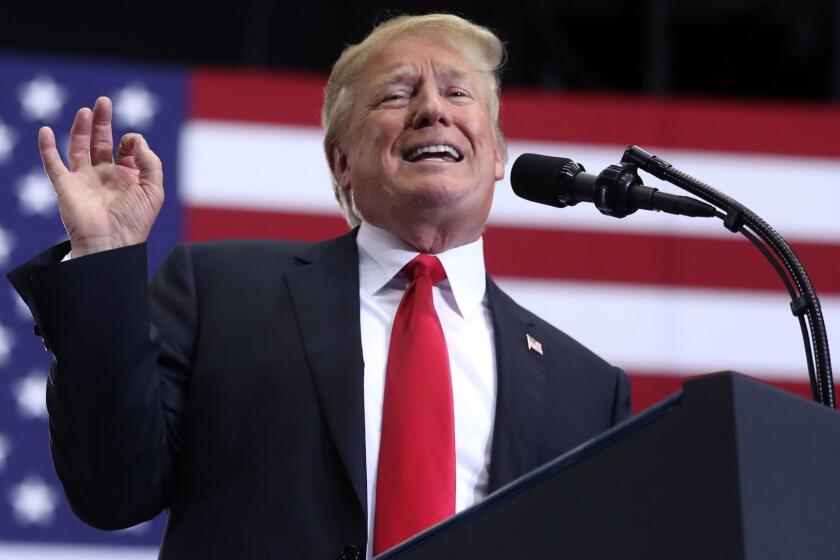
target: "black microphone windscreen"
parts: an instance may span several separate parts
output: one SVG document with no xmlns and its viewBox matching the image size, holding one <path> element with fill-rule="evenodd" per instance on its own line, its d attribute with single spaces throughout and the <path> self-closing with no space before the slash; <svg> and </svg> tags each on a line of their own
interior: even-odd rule
<svg viewBox="0 0 840 560">
<path fill-rule="evenodd" d="M 574 163 L 569 158 L 555 157 L 527 153 L 518 157 L 514 163 L 511 172 L 511 184 L 515 193 L 520 197 L 538 203 L 554 206 L 558 206 L 557 188 L 559 176 L 565 165 Z"/>
</svg>

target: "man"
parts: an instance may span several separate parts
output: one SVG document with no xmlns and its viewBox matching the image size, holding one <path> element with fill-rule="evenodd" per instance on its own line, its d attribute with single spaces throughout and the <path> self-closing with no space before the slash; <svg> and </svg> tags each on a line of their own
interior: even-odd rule
<svg viewBox="0 0 840 560">
<path fill-rule="evenodd" d="M 88 523 L 106 530 L 128 526 L 170 510 L 160 557 L 358 557 L 381 552 L 620 421 L 629 413 L 626 376 L 512 301 L 484 273 L 481 235 L 491 204 L 494 185 L 504 174 L 505 146 L 498 123 L 498 72 L 504 49 L 493 33 L 453 15 L 396 18 L 379 26 L 360 44 L 347 49 L 334 67 L 324 95 L 325 147 L 337 194 L 351 225 L 362 225 L 343 237 L 319 243 L 232 241 L 179 247 L 164 264 L 147 292 L 144 243 L 164 198 L 161 163 L 139 134 L 125 135 L 113 156 L 110 101 L 105 98 L 78 112 L 71 131 L 68 170 L 59 159 L 52 130 L 42 128 L 38 141 L 70 238 L 68 263 L 66 245 L 52 249 L 10 274 L 55 358 L 48 388 L 52 450 L 56 467 L 74 511 Z"/>
</svg>

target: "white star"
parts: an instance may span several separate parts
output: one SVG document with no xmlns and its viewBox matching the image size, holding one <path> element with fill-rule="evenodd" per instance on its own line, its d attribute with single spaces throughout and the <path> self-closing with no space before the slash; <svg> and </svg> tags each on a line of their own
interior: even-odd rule
<svg viewBox="0 0 840 560">
<path fill-rule="evenodd" d="M 67 97 L 65 88 L 56 83 L 51 76 L 41 74 L 19 88 L 18 97 L 24 115 L 31 120 L 42 121 L 51 121 L 58 117 Z"/>
<path fill-rule="evenodd" d="M 10 256 L 15 244 L 15 240 L 13 236 L 9 231 L 5 230 L 0 225 L 0 268 L 3 268 L 6 264 L 9 256 Z"/>
<path fill-rule="evenodd" d="M 6 461 L 11 452 L 12 445 L 10 438 L 9 438 L 3 434 L 0 434 L 0 472 L 5 468 Z"/>
<path fill-rule="evenodd" d="M 15 289 L 10 289 L 11 295 L 14 302 L 15 311 L 19 318 L 27 321 L 31 321 L 32 319 L 31 311 L 29 309 L 27 305 L 17 292 Z"/>
<path fill-rule="evenodd" d="M 11 329 L 7 328 L 0 324 L 0 367 L 4 366 L 8 362 L 12 348 L 15 342 Z"/>
<path fill-rule="evenodd" d="M 29 215 L 36 214 L 47 217 L 54 214 L 58 209 L 56 194 L 49 180 L 41 169 L 31 171 L 19 180 L 16 191 L 20 208 L 22 212 Z"/>
<path fill-rule="evenodd" d="M 6 125 L 0 120 L 0 165 L 4 164 L 11 160 L 12 157 L 12 153 L 16 140 L 14 129 Z"/>
<path fill-rule="evenodd" d="M 131 83 L 115 93 L 113 101 L 113 109 L 114 117 L 117 123 L 127 128 L 142 129 L 149 127 L 158 109 L 158 99 L 141 84 L 137 83 Z"/>
<path fill-rule="evenodd" d="M 47 418 L 46 398 L 45 395 L 46 391 L 47 375 L 41 371 L 33 370 L 27 376 L 15 381 L 12 391 L 17 403 L 18 411 L 21 416 L 28 419 L 37 418 Z"/>
<path fill-rule="evenodd" d="M 36 476 L 28 476 L 21 482 L 10 489 L 8 500 L 13 509 L 13 514 L 20 524 L 34 524 L 44 526 L 48 525 L 53 521 L 58 503 L 58 495 L 56 491 Z"/>
</svg>

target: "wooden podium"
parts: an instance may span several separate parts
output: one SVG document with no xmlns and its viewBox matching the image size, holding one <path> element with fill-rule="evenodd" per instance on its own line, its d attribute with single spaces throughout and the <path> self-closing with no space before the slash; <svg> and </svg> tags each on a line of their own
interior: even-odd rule
<svg viewBox="0 0 840 560">
<path fill-rule="evenodd" d="M 484 501 L 376 558 L 380 559 L 613 559 L 839 559 L 840 551 L 840 413 L 737 374 L 723 372 L 687 381 L 680 393 L 488 496 Z"/>
</svg>

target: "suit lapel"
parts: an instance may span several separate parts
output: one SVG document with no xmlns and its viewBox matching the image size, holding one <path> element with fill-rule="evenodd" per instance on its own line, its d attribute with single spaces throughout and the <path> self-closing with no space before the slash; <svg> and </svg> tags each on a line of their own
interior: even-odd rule
<svg viewBox="0 0 840 560">
<path fill-rule="evenodd" d="M 488 490 L 492 492 L 533 469 L 539 465 L 539 440 L 545 403 L 545 370 L 542 354 L 528 347 L 527 336 L 533 334 L 534 324 L 522 316 L 517 305 L 488 277 L 487 287 L 490 307 L 492 312 L 497 364 L 497 398 L 489 476 Z"/>
<path fill-rule="evenodd" d="M 334 240 L 317 244 L 297 257 L 304 265 L 286 272 L 287 282 L 295 308 L 305 351 L 311 368 L 326 420 L 363 512 L 367 511 L 363 382 L 364 371 L 359 316 L 359 285 L 358 256 L 354 231 Z"/>
<path fill-rule="evenodd" d="M 354 231 L 334 240 L 317 244 L 298 256 L 302 266 L 285 273 L 301 332 L 303 343 L 328 425 L 362 510 L 367 512 L 364 420 L 364 371 L 359 316 L 358 255 Z M 493 321 L 497 368 L 497 397 L 488 486 L 491 492 L 539 466 L 539 439 L 545 403 L 545 372 L 542 355 L 528 348 L 526 335 L 532 334 L 534 325 L 522 316 L 517 305 L 488 278 L 488 295 Z"/>
</svg>

